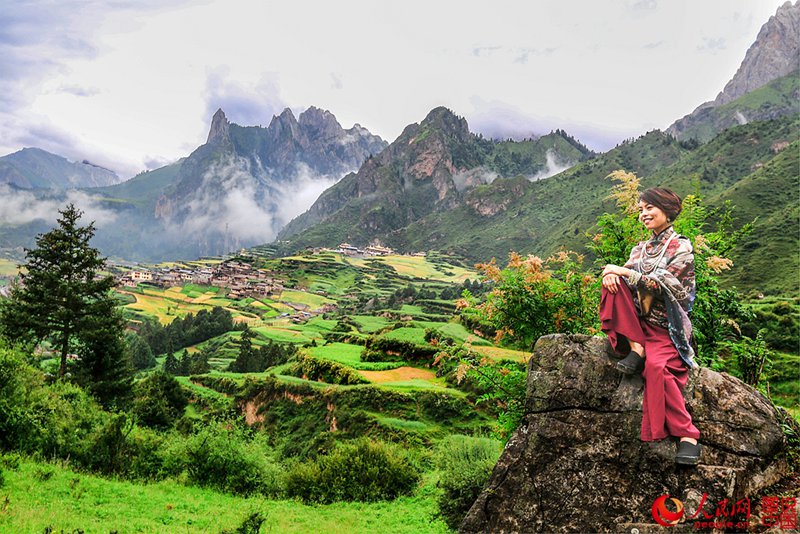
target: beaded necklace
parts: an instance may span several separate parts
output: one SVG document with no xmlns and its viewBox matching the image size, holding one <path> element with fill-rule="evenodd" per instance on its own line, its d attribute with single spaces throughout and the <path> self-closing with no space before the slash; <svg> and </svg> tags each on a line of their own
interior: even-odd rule
<svg viewBox="0 0 800 534">
<path fill-rule="evenodd" d="M 664 255 L 671 241 L 676 238 L 677 234 L 674 230 L 671 236 L 664 242 L 662 246 L 655 245 L 652 251 L 648 251 L 648 246 L 654 240 L 650 240 L 644 244 L 643 249 L 638 261 L 639 272 L 643 274 L 650 274 L 656 269 Z"/>
</svg>

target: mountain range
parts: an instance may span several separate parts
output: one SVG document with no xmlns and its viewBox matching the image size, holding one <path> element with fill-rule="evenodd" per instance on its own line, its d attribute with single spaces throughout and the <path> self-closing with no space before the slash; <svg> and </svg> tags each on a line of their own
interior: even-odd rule
<svg viewBox="0 0 800 534">
<path fill-rule="evenodd" d="M 207 141 L 186 157 L 170 165 L 140 174 L 122 183 L 116 180 L 99 183 L 75 183 L 63 179 L 66 173 L 51 172 L 36 180 L 18 180 L 7 188 L 5 215 L 0 220 L 0 247 L 31 246 L 33 236 L 47 227 L 47 220 L 63 202 L 74 201 L 97 223 L 96 245 L 107 255 L 128 260 L 153 261 L 221 254 L 271 240 L 286 222 L 309 206 L 319 193 L 362 164 L 367 157 L 383 150 L 387 143 L 359 125 L 345 130 L 330 112 L 312 107 L 295 117 L 289 108 L 274 117 L 268 127 L 242 126 L 229 122 L 221 108 L 212 118 Z M 66 160 L 37 149 L 26 149 L 5 158 L 16 162 L 31 152 L 48 162 Z M 29 166 L 26 174 L 34 174 L 37 168 Z"/>
<path fill-rule="evenodd" d="M 53 154 L 37 148 L 25 148 L 19 151 L 0 158 L 0 184 L 6 184 L 17 187 L 30 189 L 37 188 L 49 188 L 58 189 L 96 187 L 111 185 L 121 182 L 121 178 L 114 172 L 86 161 L 78 162 L 72 162 L 63 157 Z"/>
<path fill-rule="evenodd" d="M 645 186 L 664 185 L 682 194 L 699 193 L 714 206 L 729 200 L 736 204 L 738 224 L 758 218 L 737 259 L 738 266 L 755 265 L 760 269 L 738 269 L 733 280 L 755 291 L 776 293 L 797 290 L 797 233 L 786 224 L 798 221 L 798 102 L 800 83 L 797 67 L 800 2 L 785 4 L 763 27 L 736 74 L 713 102 L 705 103 L 664 132 L 654 131 L 624 142 L 604 154 L 595 154 L 562 130 L 521 141 L 488 140 L 471 132 L 465 119 L 441 106 L 407 127 L 391 145 L 358 125 L 345 130 L 330 112 L 311 107 L 296 118 L 290 109 L 274 117 L 267 128 L 231 124 L 220 109 L 212 117 L 207 141 L 184 159 L 117 184 L 67 191 L 54 190 L 55 178 L 6 180 L 10 198 L 0 224 L 0 248 L 30 244 L 33 235 L 47 226 L 32 209 L 15 208 L 15 198 L 52 207 L 65 200 L 78 199 L 98 225 L 96 244 L 106 255 L 148 261 L 222 254 L 263 243 L 259 250 L 283 254 L 310 246 L 335 246 L 344 240 L 362 246 L 376 241 L 402 251 L 445 250 L 475 261 L 506 257 L 509 250 L 546 256 L 563 246 L 585 252 L 587 236 L 599 214 L 615 209 L 607 197 L 612 184 L 604 178 L 617 168 L 635 172 Z M 769 252 L 771 265 L 763 265 L 763 252 Z M 0 160 L 20 160 L 16 154 Z M 23 177 L 32 172 L 16 170 Z"/>
</svg>

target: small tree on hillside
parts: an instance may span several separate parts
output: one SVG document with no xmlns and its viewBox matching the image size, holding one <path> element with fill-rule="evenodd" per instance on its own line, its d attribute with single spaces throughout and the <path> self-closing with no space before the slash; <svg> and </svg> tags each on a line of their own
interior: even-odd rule
<svg viewBox="0 0 800 534">
<path fill-rule="evenodd" d="M 101 276 L 99 272 L 105 265 L 105 261 L 89 243 L 95 232 L 94 225 L 80 226 L 78 222 L 83 213 L 70 203 L 60 214 L 57 228 L 36 237 L 36 248 L 26 250 L 27 261 L 22 267 L 21 284 L 12 291 L 11 297 L 0 305 L 0 321 L 6 334 L 11 338 L 39 344 L 48 341 L 60 359 L 59 375 L 63 377 L 67 372 L 68 355 L 77 355 L 77 376 L 87 381 L 89 387 L 101 402 L 108 403 L 129 391 L 132 376 L 122 336 L 124 325 L 111 293 L 114 283 L 111 276 Z"/>
</svg>

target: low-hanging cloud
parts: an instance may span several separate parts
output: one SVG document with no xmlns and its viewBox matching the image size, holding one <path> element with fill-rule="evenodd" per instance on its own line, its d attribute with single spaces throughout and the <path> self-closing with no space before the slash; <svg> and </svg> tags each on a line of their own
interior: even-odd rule
<svg viewBox="0 0 800 534">
<path fill-rule="evenodd" d="M 96 228 L 101 228 L 117 219 L 117 214 L 113 211 L 105 208 L 101 205 L 100 200 L 81 191 L 73 190 L 67 191 L 57 195 L 43 198 L 31 191 L 17 189 L 5 184 L 0 184 L 0 197 L 4 198 L 0 206 L 0 223 L 17 226 L 38 221 L 43 221 L 49 223 L 55 223 L 59 215 L 58 211 L 71 203 L 84 212 L 83 219 L 84 223 L 95 222 Z"/>
<path fill-rule="evenodd" d="M 546 151 L 546 167 L 534 175 L 527 178 L 532 182 L 551 177 L 569 168 L 575 164 L 574 162 L 566 161 L 567 162 L 559 161 L 555 152 L 552 148 Z"/>
<path fill-rule="evenodd" d="M 342 176 L 319 175 L 306 165 L 298 164 L 291 176 L 274 177 L 257 162 L 240 157 L 231 157 L 214 165 L 204 174 L 201 185 L 187 202 L 179 222 L 169 221 L 169 231 L 173 236 L 201 241 L 223 240 L 216 249 L 228 248 L 220 251 L 226 253 L 238 247 L 255 245 L 272 241 L 280 230 L 293 218 L 307 210 L 324 190 L 335 184 Z"/>
<path fill-rule="evenodd" d="M 472 169 L 454 174 L 452 178 L 457 191 L 461 192 L 469 188 L 484 184 L 491 184 L 495 179 L 499 177 L 499 174 L 493 171 L 488 170 L 483 167 L 477 167 L 479 168 Z"/>
</svg>

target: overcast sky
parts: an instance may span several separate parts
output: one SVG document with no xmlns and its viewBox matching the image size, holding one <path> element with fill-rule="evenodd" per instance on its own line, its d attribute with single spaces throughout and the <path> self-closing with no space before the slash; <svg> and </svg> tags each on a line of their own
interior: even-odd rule
<svg viewBox="0 0 800 534">
<path fill-rule="evenodd" d="M 272 115 L 290 106 L 296 113 L 312 105 L 330 110 L 346 129 L 356 122 L 392 142 L 407 124 L 421 121 L 430 109 L 441 104 L 466 117 L 472 130 L 491 136 L 522 137 L 561 127 L 595 150 L 607 150 L 623 139 L 666 126 L 716 96 L 735 72 L 761 27 L 783 2 L 775 0 L 605 0 L 433 1 L 237 1 L 119 0 L 111 2 L 19 1 L 0 0 L 0 155 L 33 145 L 77 160 L 85 158 L 129 176 L 146 168 L 154 168 L 186 155 L 205 141 L 212 113 L 221 106 L 231 121 L 245 125 L 268 125 Z"/>
</svg>

